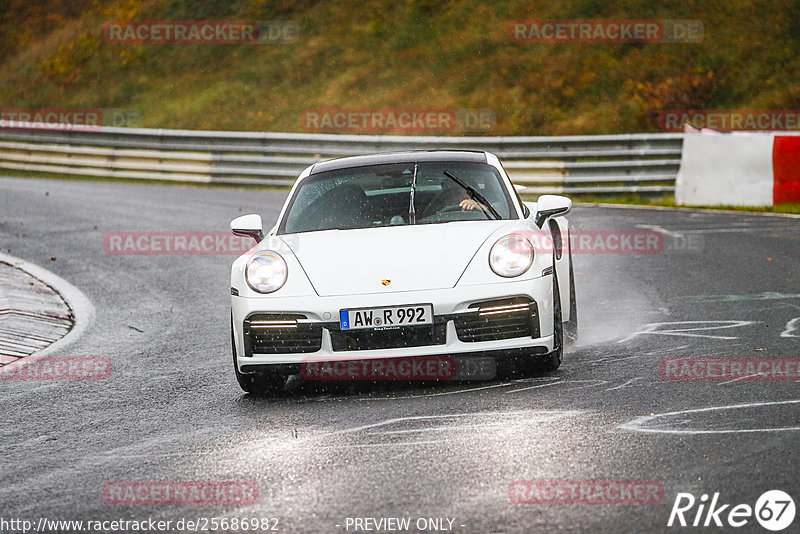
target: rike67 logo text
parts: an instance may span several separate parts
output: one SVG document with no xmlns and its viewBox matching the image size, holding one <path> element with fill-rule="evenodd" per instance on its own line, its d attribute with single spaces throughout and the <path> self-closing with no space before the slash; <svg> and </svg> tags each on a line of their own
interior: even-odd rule
<svg viewBox="0 0 800 534">
<path fill-rule="evenodd" d="M 736 528 L 747 525 L 754 517 L 763 528 L 772 531 L 781 531 L 790 526 L 794 520 L 796 511 L 795 504 L 791 496 L 781 490 L 771 490 L 762 494 L 757 500 L 754 507 L 744 503 L 735 505 L 721 502 L 719 492 L 714 493 L 709 502 L 709 494 L 704 494 L 698 499 L 690 493 L 678 493 L 674 502 L 668 521 L 667 526 L 716 527 L 726 526 Z"/>
</svg>

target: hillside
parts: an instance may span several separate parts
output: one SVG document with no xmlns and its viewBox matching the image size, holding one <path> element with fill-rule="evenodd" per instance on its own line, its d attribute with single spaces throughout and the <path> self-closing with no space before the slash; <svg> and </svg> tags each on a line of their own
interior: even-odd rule
<svg viewBox="0 0 800 534">
<path fill-rule="evenodd" d="M 216 0 L 72 1 L 9 0 L 0 16 L 0 103 L 3 109 L 123 108 L 139 111 L 143 127 L 267 131 L 305 131 L 308 110 L 488 110 L 492 117 L 479 132 L 488 135 L 561 135 L 658 131 L 657 115 L 661 109 L 796 109 L 800 106 L 800 0 L 776 1 L 643 2 L 626 0 L 609 5 L 599 0 L 520 1 L 344 0 L 329 2 L 310 0 Z M 508 28 L 513 21 L 532 19 L 697 19 L 704 24 L 702 43 L 515 43 Z M 104 37 L 103 25 L 110 21 L 152 21 L 157 20 L 210 20 L 291 21 L 298 29 L 297 41 L 283 44 L 114 44 Z M 445 134 L 464 133 L 446 129 Z"/>
</svg>

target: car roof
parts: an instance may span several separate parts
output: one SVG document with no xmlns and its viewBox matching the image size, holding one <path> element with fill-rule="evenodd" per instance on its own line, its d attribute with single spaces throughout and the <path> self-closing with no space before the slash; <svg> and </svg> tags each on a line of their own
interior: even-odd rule
<svg viewBox="0 0 800 534">
<path fill-rule="evenodd" d="M 309 174 L 313 174 L 347 168 L 385 164 L 419 162 L 451 161 L 487 163 L 485 152 L 461 150 L 420 150 L 418 151 L 407 151 L 354 156 L 339 158 L 321 162 L 314 164 Z"/>
</svg>

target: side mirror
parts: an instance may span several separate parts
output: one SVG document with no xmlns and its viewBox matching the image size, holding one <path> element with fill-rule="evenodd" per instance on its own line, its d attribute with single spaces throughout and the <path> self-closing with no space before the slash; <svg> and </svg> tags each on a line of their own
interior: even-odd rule
<svg viewBox="0 0 800 534">
<path fill-rule="evenodd" d="M 537 210 L 535 220 L 536 225 L 541 229 L 544 223 L 548 218 L 556 216 L 564 215 L 570 211 L 572 206 L 572 200 L 566 197 L 555 195 L 542 195 L 537 200 Z"/>
<path fill-rule="evenodd" d="M 230 226 L 232 233 L 239 236 L 248 236 L 254 238 L 258 243 L 264 238 L 262 218 L 257 214 L 247 214 L 239 217 L 230 222 Z"/>
</svg>

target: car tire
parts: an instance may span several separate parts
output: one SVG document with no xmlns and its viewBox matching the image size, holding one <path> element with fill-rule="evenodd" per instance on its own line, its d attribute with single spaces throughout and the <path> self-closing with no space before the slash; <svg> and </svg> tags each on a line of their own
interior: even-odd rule
<svg viewBox="0 0 800 534">
<path fill-rule="evenodd" d="M 576 292 L 575 287 L 573 263 L 571 249 L 570 247 L 569 258 L 569 272 L 570 294 L 570 317 L 565 326 L 564 333 L 566 342 L 571 345 L 576 343 L 578 339 L 578 318 Z"/>
<path fill-rule="evenodd" d="M 562 316 L 560 294 L 557 278 L 554 271 L 554 315 L 553 319 L 554 337 L 554 349 L 539 360 L 539 370 L 546 372 L 551 372 L 557 370 L 560 366 L 563 359 L 564 337 L 564 325 L 562 322 Z"/>
<path fill-rule="evenodd" d="M 554 311 L 553 315 L 554 327 L 554 350 L 547 354 L 543 355 L 527 354 L 518 359 L 518 371 L 522 376 L 526 377 L 546 372 L 551 372 L 557 370 L 561 365 L 563 358 L 564 336 L 564 326 L 561 320 L 562 318 L 560 299 L 560 294 L 556 277 L 554 274 Z"/>
<path fill-rule="evenodd" d="M 242 390 L 251 395 L 256 396 L 264 396 L 277 394 L 284 389 L 286 381 L 285 377 L 276 373 L 270 373 L 246 374 L 239 371 L 236 359 L 236 350 L 233 329 L 233 320 L 231 317 L 231 344 L 232 348 L 234 372 L 238 383 Z"/>
</svg>

